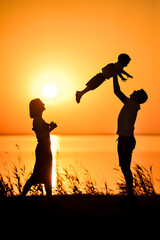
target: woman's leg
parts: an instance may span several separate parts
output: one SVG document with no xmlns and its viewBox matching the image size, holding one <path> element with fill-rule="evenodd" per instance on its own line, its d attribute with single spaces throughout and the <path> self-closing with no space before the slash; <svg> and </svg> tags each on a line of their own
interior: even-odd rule
<svg viewBox="0 0 160 240">
<path fill-rule="evenodd" d="M 50 183 L 45 183 L 45 188 L 47 196 L 51 196 L 52 194 L 52 184 Z"/>
<path fill-rule="evenodd" d="M 26 195 L 30 189 L 33 184 L 33 177 L 31 176 L 27 181 L 23 189 L 22 196 L 26 196 Z"/>
</svg>

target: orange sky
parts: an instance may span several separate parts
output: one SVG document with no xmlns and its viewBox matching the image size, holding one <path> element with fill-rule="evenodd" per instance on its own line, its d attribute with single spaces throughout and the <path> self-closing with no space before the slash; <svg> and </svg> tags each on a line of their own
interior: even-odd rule
<svg viewBox="0 0 160 240">
<path fill-rule="evenodd" d="M 117 61 L 117 57 L 120 53 L 124 52 L 129 54 L 132 60 L 125 70 L 135 77 L 124 83 L 120 81 L 121 89 L 128 95 L 134 90 L 143 88 L 148 92 L 149 98 L 148 102 L 142 106 L 137 119 L 135 133 L 149 133 L 160 134 L 160 113 L 159 109 L 160 99 L 160 86 L 158 57 L 159 45 L 159 15 L 159 1 L 153 0 L 83 0 L 79 1 L 69 0 L 44 0 L 46 1 L 37 0 L 17 1 L 7 0 L 5 1 L 0 1 L 0 72 L 0 108 L 1 112 L 0 125 L 0 133 L 31 133 L 32 121 L 29 117 L 28 110 L 28 105 L 30 100 L 36 97 L 41 98 L 46 104 L 47 111 L 44 114 L 44 119 L 49 122 L 53 120 L 58 123 L 58 127 L 54 133 L 115 133 L 117 125 L 117 118 L 122 105 L 114 95 L 112 85 L 112 80 L 106 81 L 103 85 L 93 92 L 87 94 L 79 105 L 75 101 L 74 95 L 76 90 L 80 90 L 84 88 L 87 81 L 97 73 L 108 63 Z M 48 100 L 42 97 L 42 87 L 48 83 L 53 83 L 58 89 L 58 96 L 51 100 Z"/>
</svg>

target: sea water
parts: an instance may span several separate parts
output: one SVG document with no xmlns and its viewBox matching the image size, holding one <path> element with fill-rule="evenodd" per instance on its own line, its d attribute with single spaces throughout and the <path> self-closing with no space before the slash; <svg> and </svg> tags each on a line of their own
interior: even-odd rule
<svg viewBox="0 0 160 240">
<path fill-rule="evenodd" d="M 91 179 L 96 183 L 98 188 L 101 188 L 106 182 L 108 187 L 114 191 L 117 187 L 117 183 L 121 181 L 122 176 L 119 166 L 117 150 L 117 135 L 58 135 L 51 135 L 51 147 L 53 155 L 52 183 L 54 188 L 56 185 L 56 172 L 58 168 L 59 173 L 62 173 L 65 169 L 69 171 L 74 169 L 74 170 L 79 177 L 83 173 L 82 169 L 86 169 L 90 175 Z M 12 176 L 11 172 L 14 165 L 20 168 L 25 165 L 26 176 L 32 171 L 35 163 L 35 150 L 37 142 L 34 135 L 24 135 L 19 136 L 0 136 L 0 173 L 5 175 L 9 174 Z M 133 153 L 132 162 L 132 171 L 136 163 L 148 169 L 152 166 L 155 188 L 157 193 L 160 193 L 160 185 L 158 180 L 160 180 L 160 136 L 141 136 L 136 136 L 136 147 Z"/>
</svg>

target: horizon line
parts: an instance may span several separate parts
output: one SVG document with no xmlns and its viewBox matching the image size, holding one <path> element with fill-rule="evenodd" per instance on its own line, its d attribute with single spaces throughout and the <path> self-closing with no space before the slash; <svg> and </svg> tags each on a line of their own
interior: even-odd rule
<svg viewBox="0 0 160 240">
<path fill-rule="evenodd" d="M 77 136 L 75 135 L 80 136 L 105 136 L 118 135 L 115 133 L 57 133 L 53 134 L 50 135 L 68 136 Z M 22 136 L 26 135 L 31 136 L 35 134 L 33 133 L 0 133 L 0 136 Z M 133 135 L 149 136 L 159 136 L 160 134 L 160 133 L 137 133 Z"/>
</svg>

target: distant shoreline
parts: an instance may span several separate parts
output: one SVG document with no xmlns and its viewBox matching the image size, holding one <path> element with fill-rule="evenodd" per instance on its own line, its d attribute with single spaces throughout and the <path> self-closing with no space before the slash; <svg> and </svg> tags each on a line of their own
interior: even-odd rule
<svg viewBox="0 0 160 240">
<path fill-rule="evenodd" d="M 56 134 L 51 134 L 52 137 L 52 135 L 55 136 L 117 136 L 117 134 L 115 133 L 54 133 Z M 0 133 L 0 136 L 33 136 L 36 134 L 32 133 Z M 135 136 L 155 136 L 159 137 L 160 135 L 160 133 L 154 134 L 156 133 L 151 134 L 153 133 L 136 133 Z"/>
</svg>

